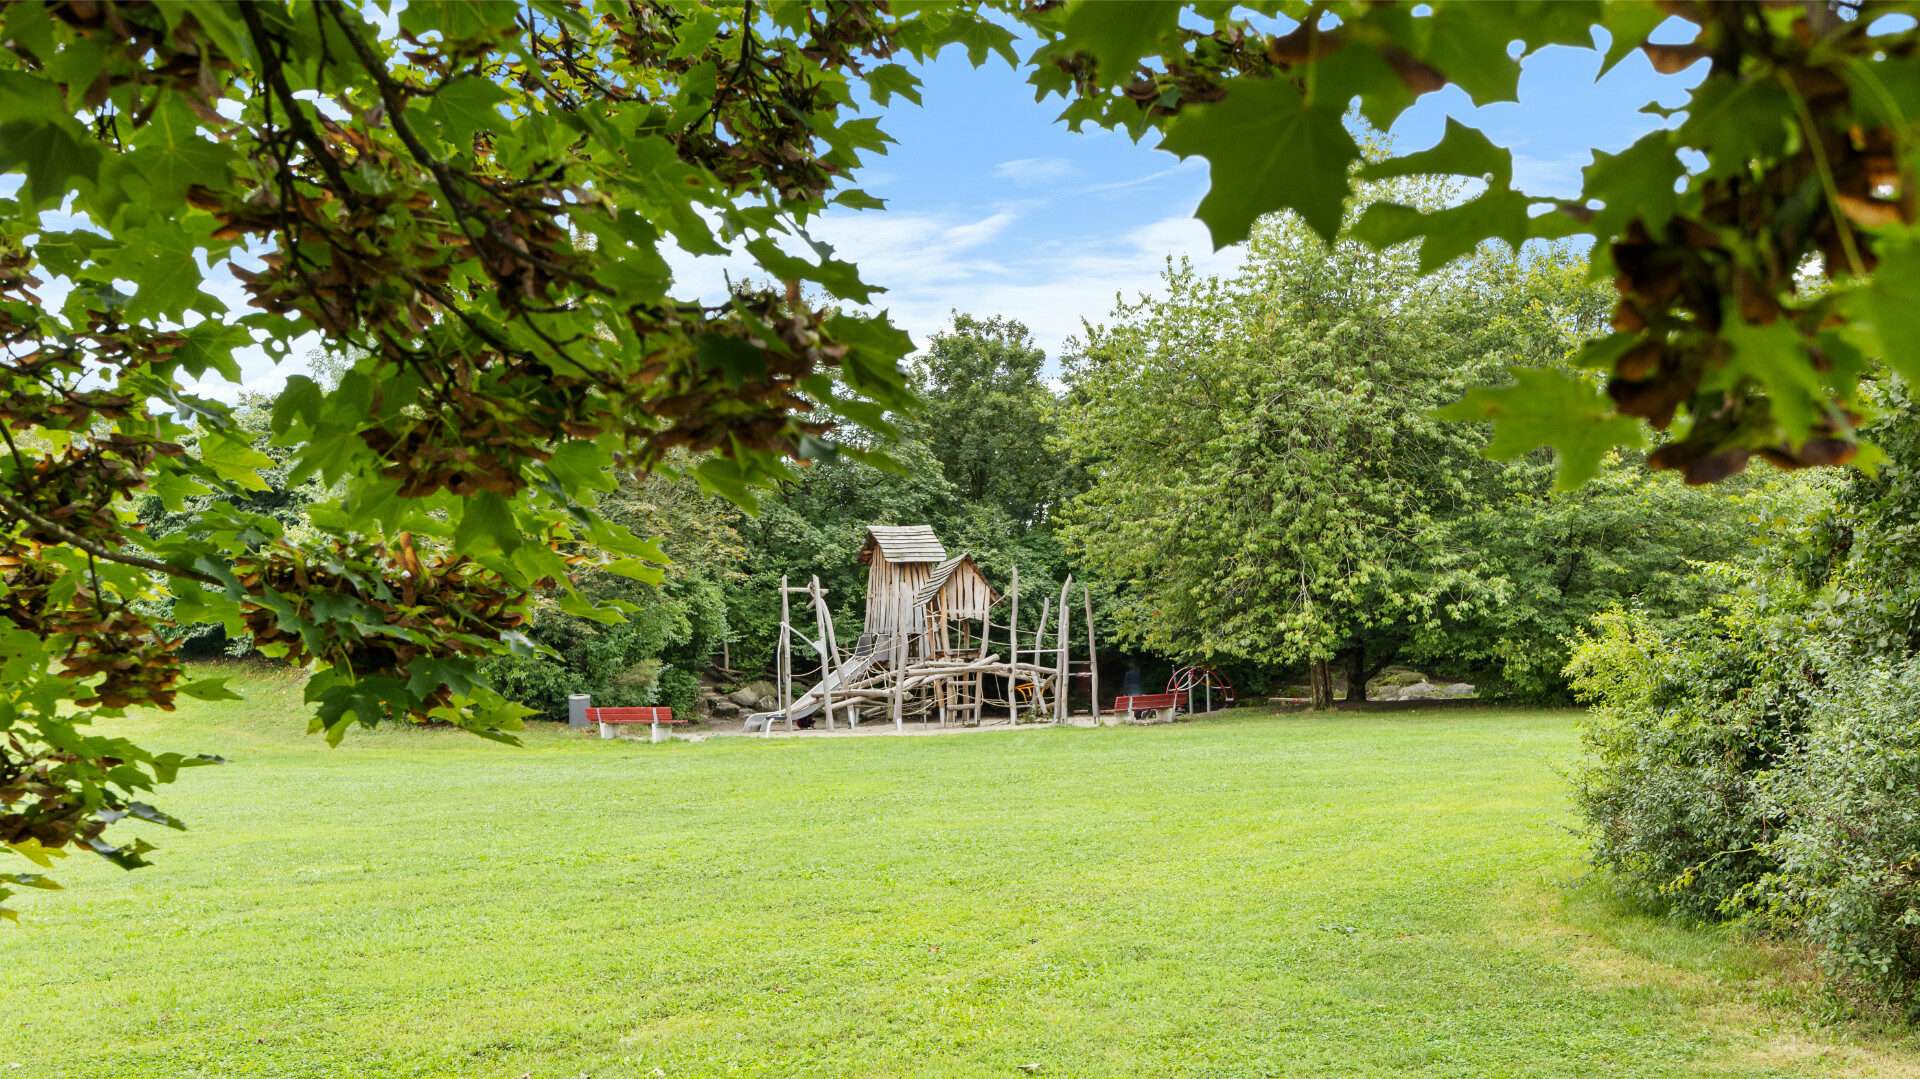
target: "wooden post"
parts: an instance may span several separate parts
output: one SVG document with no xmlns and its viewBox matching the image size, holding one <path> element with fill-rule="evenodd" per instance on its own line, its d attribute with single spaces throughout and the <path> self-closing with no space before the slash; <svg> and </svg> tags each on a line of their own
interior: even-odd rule
<svg viewBox="0 0 1920 1079">
<path fill-rule="evenodd" d="M 821 684 L 824 710 L 828 729 L 833 730 L 833 700 L 831 683 L 832 669 L 837 656 L 831 641 L 831 624 L 819 586 L 818 578 L 814 575 L 809 586 L 809 593 L 814 605 L 817 629 L 820 635 L 815 648 L 822 655 Z"/>
<path fill-rule="evenodd" d="M 1035 689 L 1034 714 L 1037 722 L 1046 704 L 1046 688 L 1039 674 L 1040 658 L 1045 648 L 1045 637 L 1051 617 L 1052 597 L 1044 597 L 1042 615 L 1033 640 L 1033 645 L 1030 651 L 1031 663 L 1035 670 L 1033 675 Z"/>
<path fill-rule="evenodd" d="M 1059 600 L 1059 625 L 1057 631 L 1057 668 L 1054 716 L 1056 724 L 1063 723 L 1068 719 L 1070 680 L 1068 646 L 1070 619 L 1070 610 L 1068 603 L 1073 576 L 1069 572 L 1063 582 Z"/>
<path fill-rule="evenodd" d="M 784 714 L 791 705 L 791 634 L 788 579 L 784 574 L 781 579 L 781 623 L 777 651 L 777 690 L 779 710 Z M 772 723 L 770 719 L 767 725 L 770 731 Z"/>
<path fill-rule="evenodd" d="M 826 629 L 826 640 L 828 648 L 833 657 L 836 668 L 841 664 L 837 646 L 837 636 L 831 612 L 827 606 L 824 598 L 825 592 L 818 587 L 818 580 L 816 575 L 813 579 L 816 601 L 820 607 Z"/>
<path fill-rule="evenodd" d="M 908 657 L 907 638 L 907 598 L 903 593 L 897 600 L 897 620 L 891 648 L 891 664 L 893 668 L 893 679 L 891 703 L 891 714 L 897 733 L 904 733 L 903 707 L 904 689 L 907 676 L 906 666 Z"/>
<path fill-rule="evenodd" d="M 1017 726 L 1019 719 L 1018 684 L 1019 646 L 1019 572 L 1016 564 L 1012 569 L 1010 592 L 1009 634 L 1010 662 L 1007 690 L 1009 694 L 1010 723 Z"/>
<path fill-rule="evenodd" d="M 1101 725 L 1097 650 L 1092 607 L 1089 587 L 1083 584 L 1083 596 L 1084 612 L 1087 623 L 1087 632 L 1089 663 L 1091 709 L 1092 719 L 1095 726 Z"/>
</svg>

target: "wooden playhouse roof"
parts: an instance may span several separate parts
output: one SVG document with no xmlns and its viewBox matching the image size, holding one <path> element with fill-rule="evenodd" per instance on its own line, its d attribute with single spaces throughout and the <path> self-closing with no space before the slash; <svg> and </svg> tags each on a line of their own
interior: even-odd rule
<svg viewBox="0 0 1920 1079">
<path fill-rule="evenodd" d="M 867 538 L 860 553 L 861 563 L 870 563 L 873 551 L 877 546 L 889 564 L 944 562 L 948 556 L 942 544 L 929 525 L 914 525 L 898 526 L 870 525 L 867 529 Z"/>
<path fill-rule="evenodd" d="M 914 601 L 917 607 L 926 607 L 964 566 L 965 574 L 979 579 L 979 588 L 984 594 L 984 602 L 990 604 L 998 595 L 985 580 L 984 576 L 966 552 L 938 564 L 929 574 L 927 581 L 917 590 Z"/>
</svg>

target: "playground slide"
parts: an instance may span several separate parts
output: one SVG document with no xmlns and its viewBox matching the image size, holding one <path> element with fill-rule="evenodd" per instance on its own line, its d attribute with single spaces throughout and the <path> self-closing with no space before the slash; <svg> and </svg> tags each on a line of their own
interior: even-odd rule
<svg viewBox="0 0 1920 1079">
<path fill-rule="evenodd" d="M 823 705 L 827 689 L 836 689 L 859 679 L 883 656 L 881 650 L 873 649 L 850 657 L 826 678 L 795 700 L 784 713 L 776 711 L 750 714 L 745 721 L 745 729 L 750 732 L 765 731 L 770 723 L 781 720 L 796 720 L 805 718 L 817 712 Z"/>
</svg>

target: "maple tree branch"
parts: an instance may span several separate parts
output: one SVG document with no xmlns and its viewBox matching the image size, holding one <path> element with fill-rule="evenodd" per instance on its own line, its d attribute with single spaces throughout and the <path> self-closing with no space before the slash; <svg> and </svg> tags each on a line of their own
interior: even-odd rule
<svg viewBox="0 0 1920 1079">
<path fill-rule="evenodd" d="M 99 559 L 196 581 L 213 587 L 225 589 L 228 583 L 200 571 L 182 568 L 142 556 L 116 551 L 81 535 L 45 517 L 0 490 L 0 508 L 4 508 L 37 530 L 61 542 Z"/>
<path fill-rule="evenodd" d="M 274 48 L 275 40 L 269 34 L 261 21 L 256 5 L 244 3 L 237 6 L 261 59 L 262 71 L 274 95 L 280 99 L 288 115 L 288 126 L 316 160 L 342 198 L 352 199 L 353 192 L 344 173 L 323 140 L 299 108 L 291 86 L 287 83 L 280 59 Z"/>
</svg>

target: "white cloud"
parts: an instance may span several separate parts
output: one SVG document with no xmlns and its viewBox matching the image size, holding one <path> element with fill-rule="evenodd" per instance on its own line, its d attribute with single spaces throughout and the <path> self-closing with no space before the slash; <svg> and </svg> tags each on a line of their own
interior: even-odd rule
<svg viewBox="0 0 1920 1079">
<path fill-rule="evenodd" d="M 1238 246 L 1214 253 L 1204 225 L 1189 217 L 1169 217 L 1093 243 L 1023 245 L 1015 216 L 1003 210 L 979 222 L 951 222 L 929 215 L 895 215 L 854 226 L 828 218 L 818 231 L 835 241 L 840 256 L 857 262 L 868 282 L 889 289 L 877 302 L 920 342 L 949 324 L 952 311 L 1012 317 L 1024 323 L 1051 357 L 1057 358 L 1068 339 L 1082 334 L 1083 320 L 1099 322 L 1110 313 L 1117 295 L 1132 299 L 1143 293 L 1158 293 L 1167 259 L 1187 258 L 1203 273 L 1231 272 L 1243 255 Z M 975 244 L 1009 229 L 1012 234 L 994 246 L 992 258 L 971 250 Z"/>
<path fill-rule="evenodd" d="M 1000 211 L 978 221 L 951 227 L 944 231 L 943 238 L 958 247 L 964 249 L 978 246 L 997 237 L 1014 219 L 1014 214 L 1007 211 Z"/>
<path fill-rule="evenodd" d="M 1205 226 L 1189 216 L 1171 216 L 1113 235 L 1054 242 L 1032 242 L 1021 234 L 1024 208 L 1003 206 L 981 216 L 899 212 L 828 214 L 812 223 L 811 234 L 835 247 L 835 256 L 856 263 L 867 283 L 887 290 L 873 302 L 920 343 L 949 324 L 952 312 L 1013 317 L 1026 325 L 1049 356 L 1057 359 L 1068 340 L 1081 334 L 1084 321 L 1102 322 L 1110 313 L 1116 298 L 1158 293 L 1168 259 L 1188 259 L 1202 273 L 1229 273 L 1239 266 L 1244 251 L 1238 246 L 1214 252 Z M 695 257 L 671 251 L 667 257 L 676 274 L 675 295 L 713 302 L 724 295 L 728 274 L 736 282 L 756 272 L 745 255 Z"/>
<path fill-rule="evenodd" d="M 1206 168 L 1204 160 L 1197 157 L 1185 159 L 1174 165 L 1140 176 L 1128 179 L 1090 184 L 1079 189 L 1083 193 L 1093 193 L 1122 190 L 1157 182 L 1183 172 L 1191 173 Z"/>
<path fill-rule="evenodd" d="M 1555 158 L 1541 158 L 1515 152 L 1512 157 L 1513 172 L 1512 183 L 1515 188 L 1531 195 L 1576 198 L 1580 195 L 1582 186 L 1582 169 L 1590 162 L 1591 154 L 1584 151 L 1578 154 Z"/>
<path fill-rule="evenodd" d="M 993 175 L 1022 187 L 1037 186 L 1067 179 L 1078 174 L 1080 170 L 1071 160 L 1055 157 L 1013 159 L 1001 162 L 993 167 Z"/>
</svg>

